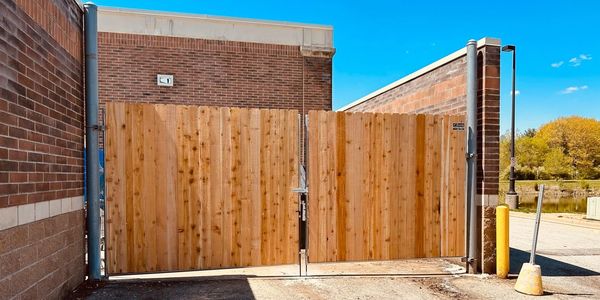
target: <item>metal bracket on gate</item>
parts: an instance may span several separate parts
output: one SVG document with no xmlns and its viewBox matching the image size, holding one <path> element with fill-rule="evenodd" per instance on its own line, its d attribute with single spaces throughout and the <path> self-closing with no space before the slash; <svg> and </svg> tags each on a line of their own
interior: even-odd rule
<svg viewBox="0 0 600 300">
<path fill-rule="evenodd" d="M 302 276 L 302 272 L 303 266 L 305 271 L 304 274 L 306 277 L 307 269 L 307 262 L 306 239 L 307 210 L 307 196 L 308 190 L 306 182 L 306 173 L 304 165 L 300 165 L 300 187 L 292 189 L 292 192 L 299 193 L 300 197 L 298 213 L 299 223 L 299 275 Z"/>
<path fill-rule="evenodd" d="M 293 188 L 292 191 L 298 193 L 307 193 L 308 191 L 308 190 L 306 182 L 306 172 L 304 166 L 301 165 L 300 168 L 300 187 L 296 188 Z"/>
</svg>

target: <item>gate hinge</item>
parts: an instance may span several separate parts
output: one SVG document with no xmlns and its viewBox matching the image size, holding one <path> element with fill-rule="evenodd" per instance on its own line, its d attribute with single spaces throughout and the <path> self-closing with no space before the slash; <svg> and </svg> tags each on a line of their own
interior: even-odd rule
<svg viewBox="0 0 600 300">
<path fill-rule="evenodd" d="M 478 155 L 475 153 L 470 153 L 469 152 L 465 153 L 466 160 L 467 159 L 471 159 L 476 157 Z"/>
<path fill-rule="evenodd" d="M 461 262 L 472 263 L 476 260 L 474 258 L 470 258 L 470 259 L 467 257 L 461 257 Z"/>
<path fill-rule="evenodd" d="M 86 128 L 94 130 L 103 131 L 105 131 L 106 127 L 107 126 L 101 125 L 93 125 L 91 126 L 87 126 Z"/>
</svg>

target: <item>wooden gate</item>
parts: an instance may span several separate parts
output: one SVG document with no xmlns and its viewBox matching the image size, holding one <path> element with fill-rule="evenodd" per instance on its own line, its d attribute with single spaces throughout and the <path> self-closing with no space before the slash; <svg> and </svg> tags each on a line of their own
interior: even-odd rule
<svg viewBox="0 0 600 300">
<path fill-rule="evenodd" d="M 107 216 L 107 266 L 109 274 L 236 267 L 295 263 L 298 259 L 298 196 L 291 191 L 298 183 L 298 112 L 293 110 L 268 110 L 141 104 L 107 103 L 106 158 Z"/>
<path fill-rule="evenodd" d="M 310 262 L 322 262 L 364 260 L 386 260 L 390 259 L 464 255 L 464 239 L 465 145 L 464 116 L 422 115 L 409 115 L 374 113 L 356 113 L 311 111 L 308 118 L 309 144 L 308 254 Z"/>
<path fill-rule="evenodd" d="M 299 244 L 298 195 L 292 190 L 299 185 L 299 116 L 296 110 L 269 110 L 168 105 L 111 103 L 107 103 L 106 162 L 107 211 L 107 268 L 109 274 L 209 269 L 298 263 Z M 310 111 L 308 118 L 308 253 L 310 262 L 377 260 L 464 255 L 464 239 L 465 145 L 464 116 L 383 114 Z"/>
</svg>

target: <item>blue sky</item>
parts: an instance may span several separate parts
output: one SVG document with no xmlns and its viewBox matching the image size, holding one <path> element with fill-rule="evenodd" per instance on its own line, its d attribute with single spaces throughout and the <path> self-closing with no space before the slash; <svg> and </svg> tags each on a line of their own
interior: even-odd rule
<svg viewBox="0 0 600 300">
<path fill-rule="evenodd" d="M 332 25 L 334 29 L 334 45 L 337 50 L 334 60 L 333 88 L 334 108 L 340 107 L 412 72 L 464 46 L 469 38 L 494 37 L 517 46 L 517 129 L 522 130 L 534 127 L 561 116 L 576 115 L 600 118 L 600 1 L 552 1 L 401 1 L 344 1 L 338 0 L 322 1 L 241 1 L 221 0 L 203 1 L 169 0 L 156 1 L 96 0 L 97 5 L 275 20 Z M 501 132 L 508 130 L 510 125 L 510 54 L 503 54 L 501 70 Z"/>
</svg>

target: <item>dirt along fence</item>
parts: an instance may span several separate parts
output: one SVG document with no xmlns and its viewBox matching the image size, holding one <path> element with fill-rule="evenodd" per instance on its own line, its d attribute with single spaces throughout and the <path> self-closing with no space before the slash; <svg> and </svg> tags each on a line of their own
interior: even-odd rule
<svg viewBox="0 0 600 300">
<path fill-rule="evenodd" d="M 420 115 L 310 111 L 306 119 L 308 123 L 306 138 L 301 138 L 300 120 L 305 119 L 295 110 L 277 110 L 175 105 L 109 103 L 107 107 L 106 158 L 107 217 L 107 268 L 109 274 L 209 269 L 298 263 L 301 230 L 299 195 L 292 190 L 299 186 L 300 149 L 307 149 L 308 203 L 308 262 L 376 260 L 464 255 L 465 144 L 464 115 Z"/>
</svg>

